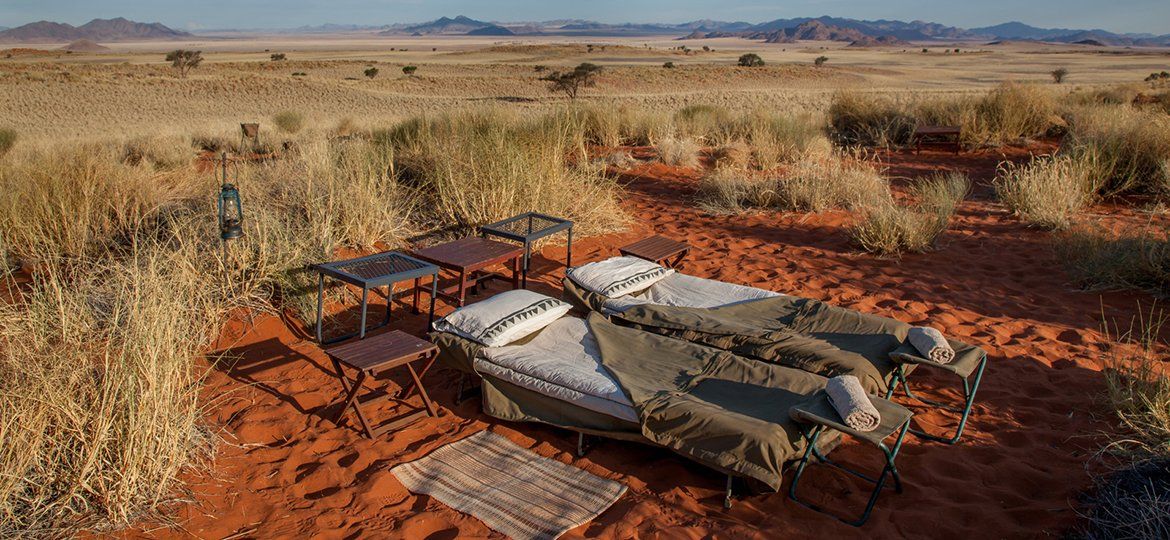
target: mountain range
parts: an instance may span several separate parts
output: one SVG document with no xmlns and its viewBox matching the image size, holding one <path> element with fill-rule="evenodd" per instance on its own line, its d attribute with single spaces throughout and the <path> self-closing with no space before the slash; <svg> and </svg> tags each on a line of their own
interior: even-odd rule
<svg viewBox="0 0 1170 540">
<path fill-rule="evenodd" d="M 111 41 L 160 40 L 187 38 L 193 36 L 189 33 L 175 30 L 159 23 L 142 23 L 128 20 L 124 18 L 95 19 L 81 26 L 73 26 L 69 24 L 46 21 L 40 21 L 9 29 L 0 31 L 0 42 L 23 42 L 27 43 L 62 42 L 70 42 L 80 40 Z"/>
<path fill-rule="evenodd" d="M 1025 40 L 1119 46 L 1170 46 L 1170 35 L 1122 34 L 1099 29 L 1041 28 L 1018 22 L 1010 22 L 986 27 L 966 29 L 926 21 L 866 20 L 825 16 L 779 19 L 757 24 L 741 21 L 697 20 L 679 24 L 633 23 L 616 24 L 574 19 L 534 22 L 506 22 L 477 20 L 461 15 L 454 17 L 444 17 L 424 23 L 377 25 L 326 24 L 279 31 L 285 33 L 356 33 L 392 36 L 456 35 L 501 36 L 568 36 L 591 37 L 648 36 L 679 36 L 683 39 L 738 37 L 774 43 L 786 43 L 803 40 L 825 40 L 846 41 L 856 45 L 898 45 L 913 41 L 962 40 Z M 9 29 L 0 29 L 0 42 L 23 42 L 28 43 L 67 42 L 86 39 L 98 42 L 192 38 L 192 34 L 172 29 L 158 23 L 139 23 L 122 18 L 94 20 L 77 27 L 63 23 L 41 21 Z"/>
</svg>

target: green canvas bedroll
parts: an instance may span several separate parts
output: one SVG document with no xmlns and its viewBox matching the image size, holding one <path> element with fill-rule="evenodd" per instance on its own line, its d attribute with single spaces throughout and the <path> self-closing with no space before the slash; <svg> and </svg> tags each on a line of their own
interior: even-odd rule
<svg viewBox="0 0 1170 540">
<path fill-rule="evenodd" d="M 580 308 L 604 314 L 618 324 L 717 348 L 756 360 L 793 367 L 829 377 L 844 374 L 856 375 L 868 393 L 890 398 L 899 385 L 909 397 L 930 405 L 961 413 L 959 423 L 953 436 L 941 437 L 914 430 L 915 435 L 952 444 L 959 440 L 970 413 L 986 361 L 986 353 L 978 347 L 948 339 L 957 355 L 951 364 L 939 364 L 925 359 L 905 340 L 911 325 L 893 319 L 846 309 L 815 300 L 790 296 L 780 296 L 742 302 L 722 307 L 700 308 L 646 304 L 633 306 L 621 312 L 607 312 L 604 307 L 609 298 L 586 289 L 567 277 L 563 281 L 565 299 Z M 955 374 L 962 382 L 963 402 L 957 407 L 920 398 L 910 390 L 906 377 L 918 366 L 926 366 Z"/>
<path fill-rule="evenodd" d="M 825 377 L 797 369 L 751 361 L 722 350 L 616 325 L 597 314 L 591 314 L 587 322 L 599 345 L 601 362 L 633 404 L 640 422 L 633 424 L 481 373 L 484 411 L 491 416 L 510 421 L 539 422 L 593 435 L 644 442 L 667 448 L 725 474 L 755 479 L 776 491 L 780 488 L 785 464 L 801 457 L 807 443 L 798 424 L 789 414 L 789 408 L 810 398 L 825 385 Z M 461 371 L 475 373 L 473 361 L 483 346 L 453 334 L 435 331 L 431 338 L 440 348 L 440 361 Z M 825 453 L 840 440 L 837 433 L 822 438 L 817 447 Z"/>
</svg>

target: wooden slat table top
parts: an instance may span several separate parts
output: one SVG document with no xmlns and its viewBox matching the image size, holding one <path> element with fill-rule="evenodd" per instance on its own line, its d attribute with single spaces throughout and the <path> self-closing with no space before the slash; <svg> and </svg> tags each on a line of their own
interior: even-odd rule
<svg viewBox="0 0 1170 540">
<path fill-rule="evenodd" d="M 359 340 L 349 341 L 329 348 L 324 351 L 343 364 L 357 370 L 374 372 L 399 366 L 437 352 L 437 347 L 431 343 L 400 331 L 397 330 Z"/>
<path fill-rule="evenodd" d="M 914 135 L 957 135 L 961 134 L 961 126 L 920 126 L 915 129 Z"/>
<path fill-rule="evenodd" d="M 416 257 L 446 268 L 458 270 L 476 270 L 522 256 L 523 252 L 522 246 L 478 237 L 467 237 L 458 240 L 418 250 L 413 253 Z"/>
<path fill-rule="evenodd" d="M 653 261 L 658 261 L 678 254 L 690 249 L 689 245 L 685 243 L 661 236 L 656 235 L 638 241 L 618 249 L 620 253 Z"/>
</svg>

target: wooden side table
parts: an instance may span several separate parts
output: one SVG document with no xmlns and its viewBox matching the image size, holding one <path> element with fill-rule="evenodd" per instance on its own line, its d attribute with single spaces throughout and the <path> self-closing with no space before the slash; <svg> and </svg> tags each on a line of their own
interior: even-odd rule
<svg viewBox="0 0 1170 540">
<path fill-rule="evenodd" d="M 497 274 L 485 271 L 488 267 L 510 262 L 512 289 L 519 287 L 521 273 L 520 260 L 524 252 L 522 246 L 476 237 L 467 237 L 458 240 L 418 250 L 413 253 L 417 258 L 458 274 L 458 283 L 453 286 L 437 289 L 436 294 L 450 299 L 460 307 L 465 305 L 466 291 L 469 285 L 475 290 L 481 281 L 501 277 Z"/>
<path fill-rule="evenodd" d="M 438 348 L 431 343 L 396 330 L 366 339 L 352 341 L 326 349 L 344 391 L 343 404 L 334 421 L 339 424 L 350 407 L 357 416 L 366 435 L 371 438 L 375 438 L 389 431 L 398 429 L 412 423 L 424 415 L 437 416 L 437 410 L 426 392 L 421 380 L 437 358 Z M 374 402 L 390 399 L 404 403 L 416 389 L 421 398 L 424 407 L 377 426 L 372 425 L 362 410 L 362 406 Z M 406 367 L 412 382 L 395 396 L 375 390 L 359 398 L 358 393 L 370 378 L 378 378 L 394 369 Z M 346 372 L 345 368 L 358 372 L 352 381 Z M 413 362 L 423 362 L 422 369 L 417 372 L 413 366 Z"/>
<path fill-rule="evenodd" d="M 952 146 L 954 152 L 957 156 L 961 150 L 961 126 L 917 126 L 912 135 L 912 142 L 915 147 L 915 153 L 920 153 L 923 146 L 928 144 L 944 146 Z"/>
<path fill-rule="evenodd" d="M 661 236 L 656 235 L 638 241 L 620 248 L 619 251 L 622 255 L 640 258 L 657 263 L 669 268 L 677 268 L 689 253 L 690 248 L 688 244 Z"/>
</svg>

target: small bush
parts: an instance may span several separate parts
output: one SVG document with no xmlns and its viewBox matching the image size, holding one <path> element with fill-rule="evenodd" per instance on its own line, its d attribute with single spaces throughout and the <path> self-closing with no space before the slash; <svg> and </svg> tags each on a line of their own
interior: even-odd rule
<svg viewBox="0 0 1170 540">
<path fill-rule="evenodd" d="M 15 130 L 8 128 L 0 128 L 0 156 L 7 154 L 15 145 L 19 136 Z"/>
<path fill-rule="evenodd" d="M 660 159 L 668 165 L 684 167 L 696 167 L 699 163 L 699 145 L 691 139 L 669 136 L 661 138 L 656 145 Z"/>
<path fill-rule="evenodd" d="M 413 76 L 417 71 L 417 66 L 411 65 L 407 65 L 402 68 L 403 74 L 407 76 Z"/>
<path fill-rule="evenodd" d="M 1048 229 L 1062 229 L 1069 226 L 1074 215 L 1091 203 L 1095 195 L 1094 166 L 1086 159 L 1067 156 L 1049 157 L 1036 157 L 1026 164 L 1007 162 L 1000 165 L 994 185 L 998 197 L 1011 211 L 1027 222 Z"/>
<path fill-rule="evenodd" d="M 830 59 L 826 56 L 821 55 L 823 56 L 818 56 L 814 61 L 814 65 L 818 67 L 821 67 Z"/>
<path fill-rule="evenodd" d="M 663 67 L 668 69 L 672 69 L 676 66 L 675 65 L 672 61 L 668 61 L 663 64 Z"/>
<path fill-rule="evenodd" d="M 889 184 L 870 164 L 854 157 L 830 155 L 800 160 L 782 172 L 756 173 L 737 167 L 718 167 L 700 180 L 698 192 L 699 205 L 706 210 L 717 213 L 737 213 L 752 209 L 819 212 L 834 208 L 855 209 L 875 206 L 888 202 L 890 197 Z"/>
<path fill-rule="evenodd" d="M 1170 291 L 1170 245 L 1163 236 L 1154 234 L 1150 231 L 1114 233 L 1096 228 L 1085 227 L 1072 230 L 1058 237 L 1055 244 L 1058 257 L 1063 263 L 1073 280 L 1086 290 L 1120 290 L 1125 289 L 1150 290 L 1162 294 Z"/>
<path fill-rule="evenodd" d="M 1164 164 L 1170 159 L 1170 117 L 1155 111 L 1143 111 L 1124 106 L 1120 107 L 1081 107 L 1070 114 L 1070 132 L 1066 143 L 1069 153 L 1086 155 L 1094 161 L 1102 195 L 1112 196 L 1130 193 L 1143 193 L 1162 194 L 1170 192 L 1170 175 Z"/>
<path fill-rule="evenodd" d="M 859 145 L 887 147 L 901 145 L 908 142 L 917 122 L 913 116 L 889 100 L 875 96 L 852 92 L 841 92 L 836 95 L 828 112 L 832 136 L 835 143 L 843 145 Z"/>
<path fill-rule="evenodd" d="M 1059 84 L 1063 83 L 1067 77 L 1069 73 L 1067 69 L 1062 67 L 1054 70 L 1050 73 L 1054 83 Z"/>
<path fill-rule="evenodd" d="M 674 122 L 680 136 L 695 138 L 708 145 L 717 145 L 729 143 L 734 139 L 734 125 L 732 113 L 721 107 L 702 104 L 684 107 L 674 114 Z"/>
<path fill-rule="evenodd" d="M 742 67 L 761 67 L 765 65 L 764 61 L 757 53 L 747 53 L 740 56 L 738 60 L 738 65 Z"/>
<path fill-rule="evenodd" d="M 304 118 L 301 113 L 294 111 L 283 111 L 273 116 L 272 121 L 282 132 L 289 134 L 294 134 L 299 132 L 304 126 Z"/>
<path fill-rule="evenodd" d="M 270 60 L 275 62 L 279 61 L 283 61 L 287 59 L 286 53 L 274 53 L 270 55 Z"/>
<path fill-rule="evenodd" d="M 1170 457 L 1161 456 L 1127 465 L 1097 480 L 1093 492 L 1086 500 L 1091 509 L 1086 516 L 1089 525 L 1079 532 L 1088 540 L 1137 539 L 1162 539 L 1170 537 Z"/>
<path fill-rule="evenodd" d="M 369 67 L 362 72 L 367 78 L 372 79 L 376 77 L 379 73 L 379 69 L 375 67 Z"/>
<path fill-rule="evenodd" d="M 896 255 L 903 252 L 925 252 L 934 248 L 938 238 L 947 228 L 958 204 L 965 198 L 970 188 L 970 182 L 963 174 L 949 173 L 918 181 L 911 191 L 917 203 L 913 206 L 901 206 L 890 200 L 866 209 L 864 219 L 850 230 L 855 243 L 864 250 L 881 255 Z"/>
</svg>

